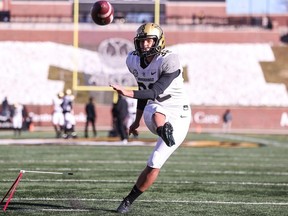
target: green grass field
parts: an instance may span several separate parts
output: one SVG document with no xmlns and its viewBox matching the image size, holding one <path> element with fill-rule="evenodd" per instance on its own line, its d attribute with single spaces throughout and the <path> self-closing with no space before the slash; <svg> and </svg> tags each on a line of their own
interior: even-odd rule
<svg viewBox="0 0 288 216">
<path fill-rule="evenodd" d="M 165 164 L 156 183 L 135 202 L 129 215 L 185 215 L 210 216 L 235 215 L 288 216 L 288 149 L 287 136 L 204 134 L 189 134 L 187 140 L 209 140 L 252 141 L 262 143 L 261 147 L 246 148 L 242 147 L 180 147 Z M 73 172 L 74 175 L 60 175 L 25 173 L 5 213 L 0 210 L 0 215 L 72 215 L 116 215 L 115 210 L 124 196 L 130 191 L 138 175 L 145 165 L 153 146 L 107 146 L 101 144 L 93 146 L 63 145 L 0 145 L 0 194 L 2 199 L 18 175 L 20 170 L 27 170 L 55 172 Z M 24 138 L 41 136 L 49 139 L 53 134 L 36 133 L 32 135 L 24 134 Z M 8 138 L 8 132 L 1 132 L 0 139 Z"/>
</svg>

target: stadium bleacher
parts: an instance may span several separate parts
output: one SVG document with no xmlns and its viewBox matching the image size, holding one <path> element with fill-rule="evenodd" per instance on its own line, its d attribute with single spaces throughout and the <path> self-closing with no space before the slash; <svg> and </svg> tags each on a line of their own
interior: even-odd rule
<svg viewBox="0 0 288 216">
<path fill-rule="evenodd" d="M 191 104 L 198 105 L 216 105 L 229 106 L 234 105 L 239 106 L 287 106 L 288 98 L 286 88 L 284 84 L 272 84 L 266 82 L 260 65 L 260 61 L 275 61 L 274 56 L 272 51 L 270 45 L 266 44 L 183 44 L 170 47 L 174 50 L 179 53 L 180 57 L 184 64 L 188 67 L 189 81 L 187 85 L 188 91 L 191 92 Z"/>
<path fill-rule="evenodd" d="M 189 82 L 185 84 L 191 96 L 190 101 L 192 105 L 214 105 L 226 106 L 230 105 L 251 106 L 288 106 L 288 100 L 287 92 L 284 84 L 274 84 L 266 82 L 259 61 L 275 61 L 274 56 L 269 44 L 238 44 L 191 43 L 187 44 L 181 44 L 168 47 L 178 53 L 184 66 L 187 66 Z M 78 62 L 78 69 L 86 74 L 99 73 L 103 73 L 108 72 L 103 64 L 97 52 L 81 49 L 76 52 L 72 46 L 48 42 L 7 42 L 0 42 L 0 50 L 5 51 L 0 53 L 0 66 L 1 70 L 0 77 L 1 81 L 0 90 L 0 98 L 7 96 L 11 103 L 18 102 L 25 104 L 42 105 L 46 105 L 51 104 L 52 99 L 58 92 L 63 90 L 64 86 L 64 81 L 48 80 L 48 72 L 51 65 L 68 70 L 73 71 L 75 60 L 75 54 L 79 57 Z"/>
</svg>

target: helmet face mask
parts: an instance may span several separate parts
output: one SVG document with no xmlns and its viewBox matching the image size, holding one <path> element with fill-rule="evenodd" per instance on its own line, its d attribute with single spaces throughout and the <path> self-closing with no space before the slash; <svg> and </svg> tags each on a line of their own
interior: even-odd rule
<svg viewBox="0 0 288 216">
<path fill-rule="evenodd" d="M 139 27 L 137 31 L 136 36 L 134 39 L 134 44 L 136 53 L 141 57 L 146 57 L 155 55 L 161 53 L 161 52 L 165 47 L 165 40 L 164 36 L 163 31 L 160 26 L 154 23 L 145 23 Z M 154 40 L 154 44 L 150 49 L 146 51 L 140 48 L 140 41 L 148 38 L 152 38 Z"/>
</svg>

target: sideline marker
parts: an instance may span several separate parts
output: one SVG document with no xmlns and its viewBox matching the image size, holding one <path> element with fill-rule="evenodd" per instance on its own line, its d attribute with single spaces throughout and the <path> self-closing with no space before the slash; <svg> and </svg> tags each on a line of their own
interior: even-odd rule
<svg viewBox="0 0 288 216">
<path fill-rule="evenodd" d="M 10 194 L 7 201 L 6 202 L 4 207 L 3 210 L 5 212 L 14 194 L 16 190 L 16 188 L 20 181 L 22 177 L 24 172 L 21 170 L 19 174 L 14 182 L 3 198 L 0 203 L 0 205 L 2 204 L 4 200 L 7 196 L 10 192 Z"/>
<path fill-rule="evenodd" d="M 66 173 L 58 172 L 54 172 L 36 171 L 32 171 L 20 170 L 20 172 L 16 179 L 1 201 L 0 204 L 1 205 L 9 193 L 11 193 L 10 194 L 7 200 L 3 209 L 4 213 L 5 212 L 16 190 L 16 188 L 18 185 L 24 173 L 31 173 L 46 174 L 63 175 L 73 175 L 73 173 L 72 172 Z"/>
</svg>

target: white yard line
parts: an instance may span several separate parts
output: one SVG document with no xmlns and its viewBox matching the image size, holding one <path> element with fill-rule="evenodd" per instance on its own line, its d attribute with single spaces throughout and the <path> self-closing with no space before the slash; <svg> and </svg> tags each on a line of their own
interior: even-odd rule
<svg viewBox="0 0 288 216">
<path fill-rule="evenodd" d="M 136 161 L 132 160 L 131 161 L 121 160 L 109 160 L 111 161 L 105 160 L 11 160 L 7 161 L 3 160 L 0 160 L 0 164 L 20 164 L 18 163 L 25 164 L 33 163 L 46 164 L 50 164 L 54 163 L 59 164 L 63 163 L 66 164 L 76 163 L 81 164 L 141 164 L 145 164 L 146 160 L 140 160 Z M 257 163 L 248 163 L 242 162 L 242 161 L 238 163 L 236 162 L 193 162 L 195 161 L 187 162 L 188 161 L 181 162 L 175 162 L 167 161 L 167 164 L 182 165 L 191 165 L 212 166 L 236 166 L 238 167 L 239 165 L 249 167 L 282 167 L 287 168 L 287 165 L 283 162 L 274 164 L 268 163 L 261 163 L 260 159 Z"/>
<path fill-rule="evenodd" d="M 150 146 L 155 144 L 155 142 L 135 141 L 130 141 L 129 140 L 128 145 L 123 143 L 122 141 L 101 141 L 79 140 L 75 139 L 75 140 L 55 139 L 0 139 L 0 145 L 45 145 L 49 144 L 54 145 L 77 145 L 82 146 L 80 145 L 91 146 L 121 146 L 125 147 L 134 146 Z"/>
<path fill-rule="evenodd" d="M 50 209 L 46 208 L 48 209 L 41 209 L 41 211 L 46 211 L 51 212 L 49 211 L 54 212 L 88 212 L 92 210 L 80 209 Z"/>
<path fill-rule="evenodd" d="M 0 163 L 4 164 L 7 163 L 9 164 L 14 163 L 41 163 L 39 164 L 48 163 L 48 164 L 55 163 L 81 163 L 96 164 L 100 164 L 98 163 L 105 164 L 130 164 L 137 163 L 142 164 L 146 162 L 145 160 L 137 161 L 131 160 L 133 161 L 119 160 L 109 160 L 111 161 L 103 160 L 11 160 L 7 161 L 3 160 L 0 160 Z"/>
<path fill-rule="evenodd" d="M 198 184 L 227 185 L 244 185 L 265 186 L 274 186 L 287 187 L 288 183 L 284 183 L 264 182 L 236 182 L 232 181 L 230 182 L 226 181 L 220 182 L 222 181 L 209 181 L 205 182 L 191 181 L 187 181 L 183 180 L 185 181 L 158 181 L 155 183 L 166 184 Z M 136 181 L 132 180 L 108 180 L 102 179 L 104 180 L 88 179 L 22 179 L 21 182 L 40 182 L 67 183 L 71 182 L 72 183 L 133 183 Z M 4 179 L 0 181 L 3 182 L 12 182 L 15 180 L 8 180 Z"/>
<path fill-rule="evenodd" d="M 2 164 L 6 164 L 6 163 L 10 164 L 17 163 L 37 163 L 41 164 L 52 163 L 77 163 L 82 164 L 80 163 L 95 164 L 134 164 L 145 163 L 146 159 L 143 160 L 94 160 L 10 160 L 8 161 L 4 160 L 0 160 L 1 165 Z M 188 161 L 181 162 L 167 161 L 167 163 L 172 164 L 185 164 L 198 164 L 202 165 L 209 164 L 238 165 L 252 165 L 256 166 L 260 165 L 261 160 L 258 160 L 257 163 L 248 163 L 242 162 L 243 160 L 238 163 L 239 162 L 217 162 L 213 161 L 211 162 L 193 162 L 195 161 L 187 162 Z M 284 160 L 285 163 L 288 160 Z M 267 160 L 262 160 L 265 161 Z"/>
<path fill-rule="evenodd" d="M 140 199 L 136 201 L 138 202 L 153 203 L 172 203 L 201 204 L 215 204 L 236 205 L 270 205 L 287 206 L 288 202 L 244 202 L 240 201 L 238 202 L 232 201 L 234 202 L 226 201 L 218 201 L 198 200 L 142 200 Z M 16 198 L 13 200 L 18 201 L 80 201 L 101 202 L 118 202 L 123 200 L 117 199 L 97 199 L 89 198 L 91 199 L 83 198 L 72 198 L 74 199 L 68 198 L 47 198 L 43 197 L 45 198 Z M 65 211 L 65 209 L 59 209 L 59 211 Z M 68 211 L 71 209 L 67 209 Z"/>
<path fill-rule="evenodd" d="M 220 170 L 201 171 L 197 170 L 166 170 L 164 169 L 160 172 L 168 173 L 172 172 L 181 173 L 207 174 L 236 175 L 259 175 L 278 176 L 288 176 L 288 172 L 262 172 L 246 171 Z M 78 168 L 74 169 L 64 168 L 56 168 L 58 169 L 50 168 L 44 168 L 46 169 L 40 168 L 34 168 L 33 170 L 57 171 L 76 172 L 95 172 L 100 171 L 123 172 L 137 172 L 140 170 L 136 169 L 104 169 L 106 168 L 100 169 Z M 6 169 L 0 169 L 0 171 L 4 172 L 7 171 L 19 171 L 19 169 L 17 168 L 10 168 Z"/>
</svg>

